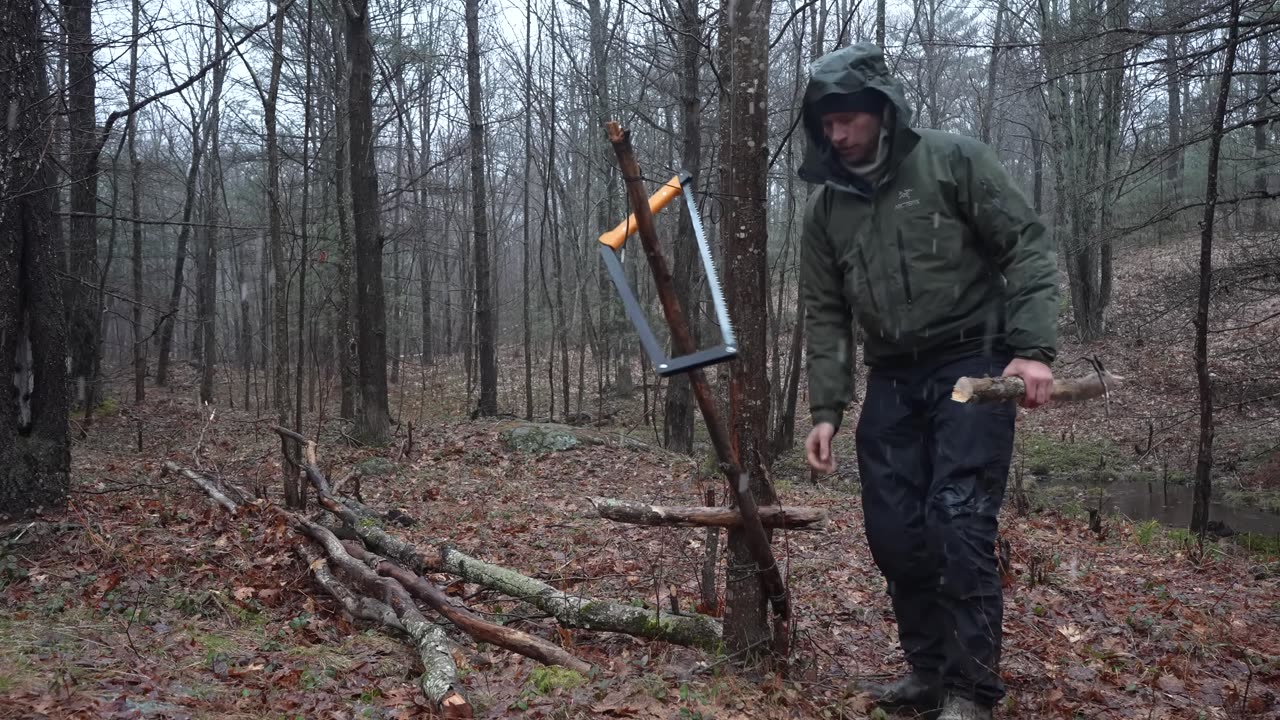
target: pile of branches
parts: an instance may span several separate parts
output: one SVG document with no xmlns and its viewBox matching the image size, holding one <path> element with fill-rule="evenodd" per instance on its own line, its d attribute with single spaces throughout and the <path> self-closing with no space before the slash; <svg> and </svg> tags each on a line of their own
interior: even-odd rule
<svg viewBox="0 0 1280 720">
<path fill-rule="evenodd" d="M 467 555 L 441 541 L 424 550 L 389 534 L 379 525 L 386 516 L 353 499 L 337 496 L 316 461 L 316 443 L 282 427 L 272 427 L 276 433 L 300 443 L 305 449 L 303 470 L 317 494 L 318 504 L 328 513 L 311 519 L 263 500 L 253 500 L 233 483 L 166 462 L 165 470 L 186 477 L 233 515 L 241 514 L 243 505 L 254 504 L 283 518 L 297 533 L 294 550 L 307 565 L 316 583 L 354 617 L 382 625 L 413 643 L 424 669 L 419 682 L 422 692 L 445 717 L 472 717 L 472 708 L 463 689 L 450 648 L 456 641 L 441 625 L 451 625 L 457 633 L 522 655 L 544 664 L 561 666 L 587 675 L 593 666 L 562 647 L 535 635 L 487 621 L 448 594 L 427 575 L 442 575 L 472 583 L 526 603 L 555 618 L 562 627 L 621 633 L 711 650 L 720 644 L 723 629 L 717 620 L 701 614 L 679 614 L 568 593 L 536 579 Z M 423 608 L 439 616 L 445 623 L 426 619 Z M 640 523 L 655 524 L 653 511 Z"/>
</svg>

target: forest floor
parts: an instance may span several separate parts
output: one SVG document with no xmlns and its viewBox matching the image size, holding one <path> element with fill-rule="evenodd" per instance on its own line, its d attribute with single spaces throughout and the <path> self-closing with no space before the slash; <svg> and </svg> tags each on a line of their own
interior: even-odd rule
<svg viewBox="0 0 1280 720">
<path fill-rule="evenodd" d="M 186 480 L 160 472 L 167 459 L 278 498 L 278 440 L 266 430 L 272 420 L 242 409 L 201 409 L 181 372 L 174 389 L 150 389 L 145 409 L 115 402 L 75 445 L 71 507 L 41 524 L 12 526 L 0 547 L 0 717 L 184 718 L 425 717 L 431 714 L 415 680 L 422 667 L 403 640 L 364 623 L 351 623 L 316 586 L 278 525 L 229 515 Z M 1001 532 L 1011 547 L 1011 572 L 1006 575 L 1003 674 L 1009 692 L 997 716 L 1013 718 L 1280 718 L 1280 562 L 1275 544 L 1211 538 L 1202 546 L 1184 529 L 1109 515 L 1100 534 L 1089 529 L 1082 505 L 1035 494 L 1026 516 L 1006 506 Z M 632 527 L 597 518 L 586 497 L 603 496 L 666 504 L 698 504 L 709 482 L 698 461 L 657 448 L 635 400 L 612 400 L 612 425 L 586 430 L 597 442 L 537 454 L 509 448 L 499 435 L 517 420 L 469 421 L 458 375 L 406 369 L 391 398 L 396 416 L 416 419 L 406 455 L 407 421 L 389 448 L 353 448 L 331 420 L 321 434 L 320 460 L 331 478 L 360 463 L 363 499 L 377 509 L 399 508 L 418 522 L 388 530 L 425 548 L 440 538 L 473 555 L 583 594 L 660 607 L 694 608 L 706 536 L 702 530 Z M 774 538 L 795 609 L 793 655 L 787 672 L 737 670 L 722 656 L 623 635 L 564 629 L 529 607 L 461 582 L 448 587 L 478 612 L 559 643 L 598 669 L 589 676 L 549 670 L 523 658 L 461 637 L 454 654 L 469 698 L 483 717 L 866 718 L 871 707 L 859 684 L 902 671 L 884 582 L 866 548 L 849 432 L 838 438 L 839 474 L 811 482 L 797 450 L 777 460 L 772 477 L 785 504 L 825 507 L 831 520 L 820 530 L 778 532 Z M 1157 251 L 1117 279 L 1117 334 L 1102 344 L 1066 347 L 1065 359 L 1096 354 L 1127 382 L 1110 401 L 1027 413 L 1020 418 L 1019 471 L 1029 475 L 1143 476 L 1169 467 L 1185 479 L 1196 434 L 1187 324 L 1155 318 L 1167 304 L 1151 288 L 1176 293 L 1186 258 L 1161 259 Z M 1223 484 L 1255 493 L 1277 486 L 1265 445 L 1274 443 L 1276 404 L 1244 402 L 1259 395 L 1257 361 L 1227 346 L 1214 368 L 1218 381 L 1246 381 L 1244 391 L 1225 385 L 1219 456 Z M 519 379 L 521 367 L 503 362 L 504 382 Z M 1267 314 L 1262 302 L 1232 312 Z"/>
</svg>

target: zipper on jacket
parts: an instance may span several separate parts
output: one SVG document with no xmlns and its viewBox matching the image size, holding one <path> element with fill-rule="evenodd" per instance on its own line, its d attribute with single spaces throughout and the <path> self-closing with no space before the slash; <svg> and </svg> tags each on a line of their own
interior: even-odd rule
<svg viewBox="0 0 1280 720">
<path fill-rule="evenodd" d="M 913 300 L 906 258 L 905 245 L 901 230 L 898 230 L 896 234 L 899 253 L 900 267 L 904 292 L 908 305 L 911 306 Z"/>
<path fill-rule="evenodd" d="M 867 293 L 873 310 L 878 316 L 879 310 L 871 280 L 869 269 L 861 247 L 857 248 L 857 255 L 859 263 L 864 274 L 864 281 L 867 289 Z"/>
</svg>

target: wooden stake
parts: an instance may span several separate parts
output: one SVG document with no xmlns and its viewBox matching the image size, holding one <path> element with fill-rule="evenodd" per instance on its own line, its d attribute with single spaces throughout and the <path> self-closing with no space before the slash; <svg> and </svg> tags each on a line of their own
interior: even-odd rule
<svg viewBox="0 0 1280 720">
<path fill-rule="evenodd" d="M 758 568 L 758 574 L 775 616 L 775 654 L 786 656 L 790 614 L 788 595 L 767 534 L 760 520 L 755 499 L 750 492 L 748 474 L 742 470 L 737 454 L 731 444 L 727 427 L 720 415 L 703 372 L 698 369 L 689 372 L 688 376 L 730 491 L 742 516 L 745 542 Z M 606 123 L 607 133 L 615 151 L 637 227 L 654 280 L 656 289 L 671 333 L 671 340 L 677 355 L 693 353 L 696 348 L 675 292 L 673 281 L 657 237 L 642 174 L 630 141 L 630 134 L 615 121 Z"/>
</svg>

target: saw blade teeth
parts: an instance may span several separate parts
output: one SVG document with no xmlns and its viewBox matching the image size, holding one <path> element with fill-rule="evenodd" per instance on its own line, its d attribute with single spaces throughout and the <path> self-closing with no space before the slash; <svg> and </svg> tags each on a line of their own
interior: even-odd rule
<svg viewBox="0 0 1280 720">
<path fill-rule="evenodd" d="M 683 190 L 690 215 L 691 223 L 698 246 L 704 269 L 708 276 L 708 284 L 716 311 L 717 319 L 727 347 L 734 348 L 736 343 L 718 272 L 692 190 L 688 184 Z"/>
</svg>

